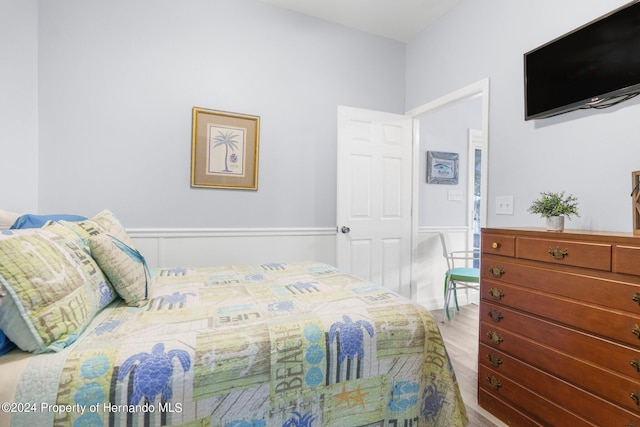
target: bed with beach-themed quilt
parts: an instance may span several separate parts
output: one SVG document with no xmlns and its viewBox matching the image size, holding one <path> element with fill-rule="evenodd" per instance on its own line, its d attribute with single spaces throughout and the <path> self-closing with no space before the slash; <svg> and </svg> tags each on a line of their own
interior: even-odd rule
<svg viewBox="0 0 640 427">
<path fill-rule="evenodd" d="M 30 228 L 0 229 L 0 350 L 0 426 L 219 426 L 223 427 L 310 426 L 433 426 L 452 427 L 468 425 L 465 408 L 437 323 L 426 309 L 382 287 L 343 273 L 328 264 L 311 262 L 149 269 L 121 224 L 109 210 L 90 218 L 54 218 Z"/>
</svg>

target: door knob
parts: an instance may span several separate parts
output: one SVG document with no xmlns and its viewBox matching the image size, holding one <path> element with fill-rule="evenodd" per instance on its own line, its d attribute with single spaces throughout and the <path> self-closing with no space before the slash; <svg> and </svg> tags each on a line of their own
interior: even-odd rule
<svg viewBox="0 0 640 427">
<path fill-rule="evenodd" d="M 346 226 L 344 226 L 341 228 L 341 232 L 344 234 L 348 234 L 350 232 L 350 228 Z"/>
</svg>

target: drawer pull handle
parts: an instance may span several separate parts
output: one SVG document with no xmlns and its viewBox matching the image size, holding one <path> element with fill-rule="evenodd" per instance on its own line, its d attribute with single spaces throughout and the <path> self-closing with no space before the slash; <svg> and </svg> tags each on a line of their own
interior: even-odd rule
<svg viewBox="0 0 640 427">
<path fill-rule="evenodd" d="M 640 360 L 639 362 L 638 358 L 634 358 L 634 359 L 630 361 L 630 365 L 634 367 L 637 372 L 640 373 Z"/>
<path fill-rule="evenodd" d="M 640 304 L 640 293 L 636 293 L 632 298 L 633 301 L 638 303 L 639 306 Z"/>
<path fill-rule="evenodd" d="M 487 354 L 487 358 L 491 364 L 495 367 L 499 367 L 503 363 L 500 357 L 497 356 L 493 354 Z"/>
<path fill-rule="evenodd" d="M 496 242 L 493 242 L 491 246 L 493 249 L 497 249 L 500 248 L 500 243 Z"/>
<path fill-rule="evenodd" d="M 487 335 L 492 342 L 494 344 L 499 345 L 502 341 L 503 343 L 503 339 L 496 331 L 492 331 L 487 334 Z"/>
<path fill-rule="evenodd" d="M 493 266 L 491 267 L 489 267 L 489 271 L 492 275 L 492 276 L 496 278 L 500 278 L 505 272 L 501 267 Z"/>
<path fill-rule="evenodd" d="M 502 385 L 498 378 L 492 375 L 488 376 L 486 378 L 491 388 L 495 389 L 493 390 L 498 390 Z"/>
<path fill-rule="evenodd" d="M 490 310 L 488 314 L 491 319 L 495 322 L 497 323 L 500 322 L 503 318 L 503 317 L 502 313 L 496 310 Z"/>
<path fill-rule="evenodd" d="M 634 391 L 630 393 L 630 397 L 636 404 L 636 405 L 640 407 L 640 395 L 635 391 Z"/>
<path fill-rule="evenodd" d="M 504 297 L 504 293 L 498 289 L 496 288 L 491 288 L 489 291 L 490 296 L 494 299 L 496 300 L 500 300 Z"/>
<path fill-rule="evenodd" d="M 564 257 L 568 255 L 568 251 L 566 249 L 564 250 L 560 249 L 560 246 L 555 249 L 549 248 L 548 253 L 552 255 L 554 259 L 560 260 L 564 259 Z"/>
<path fill-rule="evenodd" d="M 634 328 L 632 329 L 632 333 L 638 337 L 640 340 L 640 325 L 636 324 Z"/>
</svg>

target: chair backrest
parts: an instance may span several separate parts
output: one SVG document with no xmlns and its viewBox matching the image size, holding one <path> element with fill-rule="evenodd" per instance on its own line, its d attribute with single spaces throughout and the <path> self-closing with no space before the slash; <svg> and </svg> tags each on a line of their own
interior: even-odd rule
<svg viewBox="0 0 640 427">
<path fill-rule="evenodd" d="M 450 270 L 453 266 L 453 261 L 449 252 L 447 248 L 446 236 L 442 232 L 438 232 L 440 239 L 443 252 L 443 255 L 446 260 L 447 264 L 447 269 Z"/>
<path fill-rule="evenodd" d="M 467 251 L 463 250 L 457 251 L 452 251 L 448 249 L 448 243 L 447 236 L 442 232 L 438 232 L 440 239 L 443 251 L 443 255 L 447 262 L 447 266 L 448 270 L 456 267 L 456 260 L 459 267 L 461 263 L 466 265 L 466 263 L 472 260 L 479 260 L 479 253 L 476 251 Z"/>
</svg>

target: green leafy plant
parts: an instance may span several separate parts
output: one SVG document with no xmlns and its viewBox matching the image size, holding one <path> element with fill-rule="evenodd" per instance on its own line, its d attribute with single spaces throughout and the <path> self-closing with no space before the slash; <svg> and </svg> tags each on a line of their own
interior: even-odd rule
<svg viewBox="0 0 640 427">
<path fill-rule="evenodd" d="M 535 214 L 539 214 L 541 217 L 546 218 L 553 216 L 565 215 L 568 219 L 572 215 L 579 216 L 577 198 L 570 194 L 566 197 L 564 191 L 559 193 L 549 192 L 540 192 L 541 197 L 533 201 L 528 211 Z"/>
</svg>

